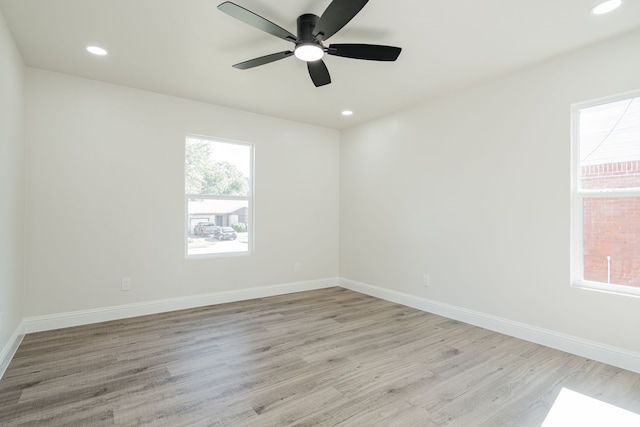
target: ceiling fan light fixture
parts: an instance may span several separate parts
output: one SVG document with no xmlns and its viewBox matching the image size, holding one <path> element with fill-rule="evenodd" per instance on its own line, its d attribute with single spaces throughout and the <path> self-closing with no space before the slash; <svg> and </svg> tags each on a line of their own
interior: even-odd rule
<svg viewBox="0 0 640 427">
<path fill-rule="evenodd" d="M 307 62 L 316 61 L 322 58 L 324 54 L 324 49 L 319 45 L 315 43 L 306 43 L 297 45 L 294 51 L 295 56 L 299 59 Z"/>
<path fill-rule="evenodd" d="M 597 5 L 591 10 L 592 14 L 597 15 L 605 14 L 610 12 L 616 9 L 621 5 L 622 1 L 620 0 L 609 0 L 601 3 Z"/>
</svg>

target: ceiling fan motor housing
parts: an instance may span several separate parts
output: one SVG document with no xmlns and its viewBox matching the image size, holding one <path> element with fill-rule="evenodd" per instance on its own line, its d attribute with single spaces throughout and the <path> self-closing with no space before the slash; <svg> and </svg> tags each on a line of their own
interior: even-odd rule
<svg viewBox="0 0 640 427">
<path fill-rule="evenodd" d="M 299 16 L 297 20 L 297 37 L 296 46 L 313 44 L 318 46 L 324 50 L 322 43 L 315 38 L 313 33 L 316 25 L 319 19 L 318 15 L 310 14 L 304 14 Z"/>
</svg>

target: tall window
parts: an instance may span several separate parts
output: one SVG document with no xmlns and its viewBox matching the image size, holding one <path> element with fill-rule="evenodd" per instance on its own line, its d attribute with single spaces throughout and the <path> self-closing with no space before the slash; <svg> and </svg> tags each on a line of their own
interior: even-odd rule
<svg viewBox="0 0 640 427">
<path fill-rule="evenodd" d="M 192 136 L 187 136 L 185 147 L 185 155 L 186 257 L 199 257 L 220 254 L 246 254 L 251 251 L 252 239 L 253 150 L 251 145 L 215 140 Z"/>
<path fill-rule="evenodd" d="M 572 285 L 640 296 L 640 93 L 578 105 L 573 108 L 573 189 Z"/>
</svg>

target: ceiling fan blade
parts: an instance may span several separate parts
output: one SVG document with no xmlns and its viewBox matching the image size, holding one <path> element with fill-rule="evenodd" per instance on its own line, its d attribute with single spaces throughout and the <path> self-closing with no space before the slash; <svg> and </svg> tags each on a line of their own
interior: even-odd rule
<svg viewBox="0 0 640 427">
<path fill-rule="evenodd" d="M 308 71 L 313 82 L 316 87 L 326 85 L 331 83 L 331 79 L 327 68 L 324 62 L 320 59 L 321 60 L 307 62 Z"/>
<path fill-rule="evenodd" d="M 314 30 L 314 34 L 319 41 L 326 40 L 342 28 L 367 4 L 368 0 L 333 0 L 322 14 L 317 23 Z"/>
<path fill-rule="evenodd" d="M 286 58 L 294 54 L 292 51 L 284 51 L 256 58 L 233 65 L 234 68 L 240 69 L 244 70 L 263 65 L 279 60 Z"/>
<path fill-rule="evenodd" d="M 362 44 L 331 44 L 327 50 L 327 54 L 357 59 L 383 61 L 395 61 L 398 57 L 402 49 L 398 47 L 378 45 Z"/>
<path fill-rule="evenodd" d="M 232 2 L 226 1 L 217 6 L 219 10 L 243 22 L 263 31 L 287 41 L 296 42 L 297 37 L 286 30 L 266 19 Z"/>
</svg>

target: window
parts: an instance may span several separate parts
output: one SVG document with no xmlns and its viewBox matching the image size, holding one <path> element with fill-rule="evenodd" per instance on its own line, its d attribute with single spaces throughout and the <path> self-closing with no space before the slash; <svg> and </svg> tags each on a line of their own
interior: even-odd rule
<svg viewBox="0 0 640 427">
<path fill-rule="evenodd" d="M 633 295 L 640 296 L 640 93 L 573 106 L 573 115 L 572 230 L 572 284 L 576 286 Z"/>
<path fill-rule="evenodd" d="M 187 136 L 185 146 L 185 172 L 186 240 L 185 247 L 187 258 L 224 254 L 246 254 L 251 252 L 252 243 L 253 171 L 253 148 L 250 144 L 234 143 L 191 136 Z"/>
</svg>

